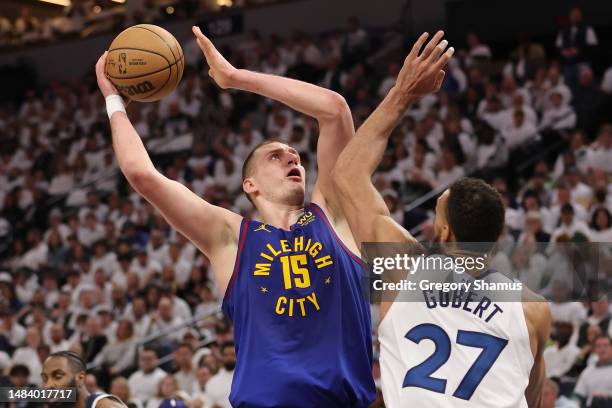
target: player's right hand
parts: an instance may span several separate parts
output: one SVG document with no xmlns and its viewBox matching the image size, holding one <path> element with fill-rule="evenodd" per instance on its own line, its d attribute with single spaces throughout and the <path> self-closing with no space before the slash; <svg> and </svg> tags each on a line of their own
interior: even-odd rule
<svg viewBox="0 0 612 408">
<path fill-rule="evenodd" d="M 106 50 L 101 56 L 97 62 L 95 68 L 98 87 L 105 98 L 110 95 L 115 94 L 119 95 L 119 93 L 115 86 L 112 84 L 106 75 L 105 66 L 106 68 L 106 60 L 108 52 Z"/>
<path fill-rule="evenodd" d="M 423 47 L 428 37 L 428 33 L 423 33 L 416 42 L 406 59 L 397 79 L 395 87 L 398 92 L 408 100 L 421 97 L 427 94 L 435 92 L 439 90 L 445 75 L 445 71 L 443 69 L 455 51 L 453 47 L 446 49 L 448 42 L 445 40 L 441 41 L 444 34 L 443 31 L 438 31 L 425 47 Z"/>
</svg>

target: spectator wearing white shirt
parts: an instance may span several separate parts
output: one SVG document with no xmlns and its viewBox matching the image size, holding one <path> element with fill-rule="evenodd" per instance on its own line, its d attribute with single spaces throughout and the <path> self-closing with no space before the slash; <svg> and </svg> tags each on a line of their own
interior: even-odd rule
<svg viewBox="0 0 612 408">
<path fill-rule="evenodd" d="M 133 259 L 129 269 L 130 272 L 134 272 L 139 278 L 140 287 L 145 287 L 148 283 L 156 274 L 160 274 L 162 269 L 162 265 L 157 261 L 152 259 L 151 260 L 146 249 L 138 249 L 136 257 Z"/>
<path fill-rule="evenodd" d="M 468 47 L 468 52 L 466 64 L 468 66 L 473 65 L 478 62 L 487 61 L 491 59 L 492 55 L 490 48 L 486 44 L 482 44 L 478 35 L 474 32 L 469 32 L 466 36 L 466 40 Z"/>
<path fill-rule="evenodd" d="M 568 86 L 565 83 L 560 71 L 559 66 L 553 64 L 548 70 L 547 74 L 547 78 L 544 84 L 544 87 L 546 90 L 545 96 L 543 102 L 543 108 L 545 109 L 549 107 L 551 103 L 550 98 L 550 93 L 557 92 L 561 94 L 563 98 L 563 104 L 566 105 L 570 104 L 572 97 L 572 92 Z"/>
<path fill-rule="evenodd" d="M 162 296 L 159 300 L 156 311 L 153 314 L 151 318 L 151 325 L 149 330 L 149 334 L 168 331 L 172 328 L 176 329 L 168 334 L 167 339 L 172 342 L 177 343 L 181 342 L 185 331 L 185 328 L 178 328 L 185 320 L 177 313 L 173 299 L 167 296 Z"/>
<path fill-rule="evenodd" d="M 612 125 L 605 123 L 600 128 L 597 134 L 596 140 L 588 147 L 587 152 L 588 167 L 592 169 L 599 169 L 612 174 Z"/>
<path fill-rule="evenodd" d="M 53 323 L 50 328 L 49 332 L 50 334 L 48 343 L 51 353 L 62 351 L 69 350 L 72 344 L 65 338 L 65 332 L 62 324 L 58 323 Z"/>
<path fill-rule="evenodd" d="M 537 130 L 534 124 L 526 120 L 525 113 L 522 109 L 516 109 L 513 114 L 513 120 L 511 124 L 505 126 L 502 130 L 502 135 L 506 143 L 508 149 L 511 150 L 518 148 L 530 141 L 534 140 L 537 135 Z"/>
<path fill-rule="evenodd" d="M 455 152 L 448 148 L 443 148 L 442 150 L 440 164 L 441 162 L 441 167 L 437 173 L 435 181 L 435 186 L 436 188 L 449 185 L 460 178 L 464 176 L 464 171 L 463 167 L 459 166 L 457 162 L 458 161 Z"/>
<path fill-rule="evenodd" d="M 571 106 L 563 103 L 563 97 L 560 92 L 554 91 L 549 95 L 550 105 L 544 112 L 539 125 L 540 130 L 553 130 L 560 131 L 569 130 L 575 127 L 577 118 L 576 114 Z"/>
<path fill-rule="evenodd" d="M 612 216 L 609 210 L 604 207 L 599 207 L 594 210 L 591 218 L 589 235 L 592 242 L 599 242 L 612 243 Z"/>
<path fill-rule="evenodd" d="M 206 384 L 206 392 L 211 400 L 211 405 L 217 405 L 222 408 L 232 408 L 228 398 L 231 390 L 231 385 L 236 361 L 234 344 L 231 342 L 222 344 L 221 349 L 222 362 L 223 366 Z"/>
<path fill-rule="evenodd" d="M 176 371 L 174 373 L 174 377 L 176 380 L 180 389 L 190 395 L 191 395 L 200 390 L 195 387 L 197 383 L 196 373 L 196 369 L 193 364 L 192 357 L 193 359 L 193 349 L 190 343 L 184 342 L 176 347 L 173 354 L 173 367 Z"/>
<path fill-rule="evenodd" d="M 14 320 L 14 317 L 9 308 L 1 307 L 0 310 L 0 337 L 3 337 L 10 347 L 17 348 L 22 346 L 26 338 L 26 329 L 20 324 Z"/>
<path fill-rule="evenodd" d="M 193 387 L 194 388 L 193 399 L 192 401 L 199 401 L 203 407 L 210 407 L 209 402 L 211 399 L 206 392 L 206 388 L 209 381 L 213 376 L 212 369 L 207 365 L 202 365 L 196 369 L 196 381 Z"/>
<path fill-rule="evenodd" d="M 159 383 L 167 376 L 166 372 L 157 366 L 158 362 L 157 352 L 153 349 L 149 348 L 143 348 L 139 354 L 139 370 L 133 373 L 128 380 L 128 384 L 135 398 L 145 404 L 157 395 Z"/>
<path fill-rule="evenodd" d="M 106 344 L 95 358 L 94 363 L 97 366 L 101 366 L 108 371 L 111 376 L 117 375 L 129 369 L 135 363 L 136 353 L 136 345 L 137 339 L 134 335 L 132 321 L 125 319 L 121 319 L 116 326 L 116 332 L 113 336 L 114 340 Z"/>
<path fill-rule="evenodd" d="M 33 229 L 28 232 L 27 239 L 30 249 L 22 256 L 21 265 L 34 270 L 38 270 L 42 265 L 46 264 L 48 251 L 48 244 L 42 239 L 41 232 L 37 229 Z"/>
<path fill-rule="evenodd" d="M 41 335 L 37 327 L 32 326 L 27 329 L 25 342 L 25 346 L 16 349 L 12 357 L 13 364 L 22 364 L 28 367 L 30 371 L 29 383 L 40 385 L 41 383 L 40 373 L 42 370 L 42 365 L 38 353 L 38 347 L 42 344 Z"/>
<path fill-rule="evenodd" d="M 135 336 L 142 338 L 148 334 L 151 323 L 151 319 L 147 312 L 146 300 L 143 295 L 138 295 L 133 299 L 131 303 L 126 309 L 125 314 L 125 318 L 131 320 L 133 323 L 134 332 Z"/>
<path fill-rule="evenodd" d="M 165 242 L 165 238 L 164 234 L 161 230 L 156 228 L 151 232 L 149 241 L 146 247 L 149 259 L 163 265 L 168 257 L 168 246 Z"/>
<path fill-rule="evenodd" d="M 574 395 L 588 407 L 609 407 L 612 403 L 612 381 L 609 380 L 612 378 L 612 341 L 608 335 L 600 335 L 595 341 L 594 351 L 598 358 L 596 365 L 587 367 L 579 377 L 574 390 Z"/>
<path fill-rule="evenodd" d="M 543 357 L 546 365 L 546 373 L 548 378 L 560 378 L 568 373 L 577 360 L 581 352 L 580 348 L 570 341 L 574 328 L 572 324 L 568 322 L 564 322 L 556 321 L 553 326 L 553 335 L 554 343 L 546 348 L 543 353 Z"/>
<path fill-rule="evenodd" d="M 105 230 L 103 225 L 98 222 L 96 215 L 92 212 L 88 212 L 85 217 L 85 221 L 82 226 L 78 227 L 78 239 L 84 246 L 90 247 L 97 241 L 102 240 L 105 236 Z"/>
<path fill-rule="evenodd" d="M 574 237 L 576 234 L 580 234 L 588 239 L 590 238 L 589 229 L 587 225 L 583 222 L 575 219 L 574 207 L 568 203 L 561 206 L 560 225 L 552 232 L 552 240 L 556 241 L 559 236 L 566 236 L 570 238 Z"/>
<path fill-rule="evenodd" d="M 180 287 L 182 286 L 189 280 L 191 273 L 192 264 L 187 261 L 181 257 L 180 248 L 178 243 L 174 242 L 168 246 L 168 256 L 163 260 L 163 265 L 171 267 L 174 271 L 176 279 L 176 284 Z"/>
<path fill-rule="evenodd" d="M 216 185 L 225 187 L 227 191 L 233 193 L 237 192 L 242 185 L 242 179 L 239 165 L 233 156 L 226 156 L 217 161 L 214 168 L 214 179 Z"/>
<path fill-rule="evenodd" d="M 394 62 L 389 64 L 387 76 L 382 80 L 377 90 L 377 94 L 380 98 L 384 98 L 395 84 L 399 73 L 401 68 L 400 64 Z"/>
<path fill-rule="evenodd" d="M 282 61 L 279 54 L 276 50 L 272 50 L 268 55 L 266 59 L 263 61 L 261 71 L 267 74 L 281 76 L 285 76 L 287 71 L 287 67 Z"/>
<path fill-rule="evenodd" d="M 255 147 L 264 140 L 260 131 L 253 128 L 252 121 L 245 118 L 240 121 L 238 139 L 233 151 L 233 153 L 238 159 L 244 160 Z"/>
</svg>

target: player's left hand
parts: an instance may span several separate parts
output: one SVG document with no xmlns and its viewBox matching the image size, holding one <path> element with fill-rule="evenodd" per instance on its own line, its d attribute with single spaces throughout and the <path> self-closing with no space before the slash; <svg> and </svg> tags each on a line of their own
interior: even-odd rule
<svg viewBox="0 0 612 408">
<path fill-rule="evenodd" d="M 201 31 L 199 27 L 193 26 L 192 30 L 196 38 L 197 43 L 203 53 L 207 63 L 209 66 L 209 74 L 222 89 L 232 88 L 238 70 L 222 56 L 222 54 L 216 49 L 212 43 Z"/>
<path fill-rule="evenodd" d="M 454 53 L 454 47 L 447 48 L 448 42 L 445 40 L 441 41 L 444 34 L 444 31 L 438 31 L 425 47 L 423 47 L 428 37 L 428 33 L 423 33 L 415 43 L 411 51 L 406 58 L 402 68 L 398 76 L 395 87 L 398 92 L 408 100 L 421 97 L 439 90 L 445 75 L 445 71 L 443 69 Z"/>
</svg>

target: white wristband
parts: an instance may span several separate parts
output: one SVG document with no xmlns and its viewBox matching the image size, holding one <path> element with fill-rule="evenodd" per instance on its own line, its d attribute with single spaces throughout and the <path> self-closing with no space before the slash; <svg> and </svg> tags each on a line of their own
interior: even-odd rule
<svg viewBox="0 0 612 408">
<path fill-rule="evenodd" d="M 105 98 L 106 104 L 106 108 L 109 120 L 113 113 L 120 111 L 121 112 L 126 113 L 125 107 L 122 99 L 120 95 L 115 94 L 111 94 Z"/>
</svg>

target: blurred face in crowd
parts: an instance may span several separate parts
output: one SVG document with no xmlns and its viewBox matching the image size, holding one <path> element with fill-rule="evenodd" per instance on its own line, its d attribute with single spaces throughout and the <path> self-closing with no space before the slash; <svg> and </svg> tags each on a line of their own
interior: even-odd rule
<svg viewBox="0 0 612 408">
<path fill-rule="evenodd" d="M 553 106 L 553 107 L 557 109 L 561 107 L 562 106 L 562 102 L 563 100 L 561 94 L 555 92 L 551 94 L 550 99 Z"/>
<path fill-rule="evenodd" d="M 288 145 L 278 142 L 273 142 L 261 146 L 254 152 L 248 163 L 248 170 L 243 181 L 243 189 L 253 200 L 260 199 L 266 202 L 278 204 L 303 205 L 305 194 L 305 170 L 300 161 L 300 157 L 297 151 Z"/>
<path fill-rule="evenodd" d="M 157 357 L 154 351 L 150 350 L 144 350 L 140 352 L 139 361 L 139 366 L 141 370 L 145 373 L 149 373 L 153 371 L 157 364 Z"/>
<path fill-rule="evenodd" d="M 601 337 L 596 340 L 594 349 L 595 353 L 598 357 L 598 364 L 601 364 L 609 362 L 612 360 L 612 348 L 611 341 L 609 337 Z"/>
<path fill-rule="evenodd" d="M 232 371 L 234 368 L 236 363 L 235 348 L 232 346 L 227 346 L 223 348 L 222 353 L 222 358 L 223 366 L 227 369 L 225 370 Z"/>
<path fill-rule="evenodd" d="M 128 384 L 126 379 L 122 377 L 116 377 L 112 382 L 110 388 L 110 394 L 117 396 L 118 398 L 127 403 L 129 400 L 129 396 L 130 392 Z"/>
<path fill-rule="evenodd" d="M 577 25 L 581 23 L 582 21 L 582 13 L 580 9 L 578 8 L 574 8 L 570 10 L 569 16 L 569 20 L 572 25 Z"/>
<path fill-rule="evenodd" d="M 562 211 L 560 216 L 562 223 L 568 225 L 572 224 L 574 217 L 574 212 L 572 211 Z"/>
<path fill-rule="evenodd" d="M 593 324 L 588 326 L 586 336 L 587 334 L 587 340 L 589 344 L 593 344 L 596 337 L 602 334 L 602 331 L 600 326 L 596 324 Z"/>
<path fill-rule="evenodd" d="M 61 324 L 57 323 L 55 323 L 51 326 L 50 331 L 50 336 L 53 343 L 57 344 L 61 342 L 64 338 L 64 330 Z"/>
<path fill-rule="evenodd" d="M 101 329 L 101 324 L 100 319 L 96 316 L 91 316 L 87 318 L 86 325 L 86 330 L 89 336 L 96 336 L 100 334 L 102 327 Z"/>
<path fill-rule="evenodd" d="M 117 327 L 117 331 L 116 335 L 118 340 L 124 340 L 128 339 L 132 336 L 133 330 L 133 328 L 131 322 L 127 320 L 120 320 Z"/>
<path fill-rule="evenodd" d="M 212 376 L 212 372 L 208 366 L 200 366 L 196 372 L 196 377 L 198 382 L 201 387 L 204 387 L 208 381 L 209 381 Z"/>
<path fill-rule="evenodd" d="M 89 393 L 93 393 L 97 391 L 98 389 L 97 378 L 92 374 L 87 374 L 85 378 L 85 387 Z"/>
<path fill-rule="evenodd" d="M 172 302 L 169 298 L 165 297 L 160 300 L 158 307 L 159 312 L 160 316 L 163 320 L 168 321 L 172 320 L 173 311 L 173 307 Z"/>
<path fill-rule="evenodd" d="M 599 300 L 591 302 L 591 308 L 593 315 L 597 316 L 598 317 L 606 316 L 608 314 L 609 310 L 609 302 L 607 296 L 602 296 Z"/>
<path fill-rule="evenodd" d="M 132 310 L 135 317 L 138 318 L 142 317 L 146 312 L 146 303 L 144 299 L 139 297 L 140 298 L 135 298 L 132 304 Z"/>
<path fill-rule="evenodd" d="M 173 397 L 178 390 L 178 386 L 176 381 L 173 376 L 169 375 L 162 379 L 159 385 L 160 396 L 163 398 L 169 398 Z"/>
<path fill-rule="evenodd" d="M 36 350 L 40 344 L 41 340 L 40 333 L 37 328 L 31 327 L 27 330 L 26 335 L 26 342 L 27 346 Z"/>
<path fill-rule="evenodd" d="M 176 364 L 179 368 L 185 368 L 187 369 L 191 367 L 192 363 L 192 358 L 193 354 L 189 348 L 184 346 L 180 346 L 175 352 L 174 355 L 174 360 Z"/>
</svg>

